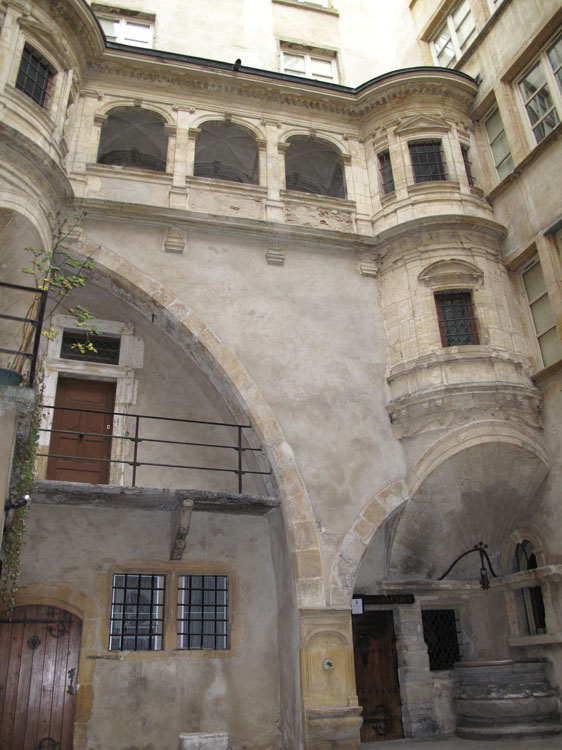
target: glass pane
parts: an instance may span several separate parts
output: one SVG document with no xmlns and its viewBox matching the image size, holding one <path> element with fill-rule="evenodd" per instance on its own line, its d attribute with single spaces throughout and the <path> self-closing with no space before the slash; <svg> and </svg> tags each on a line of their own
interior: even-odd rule
<svg viewBox="0 0 562 750">
<path fill-rule="evenodd" d="M 539 342 L 545 367 L 560 359 L 562 359 L 562 343 L 556 327 L 554 327 L 539 338 Z"/>
<path fill-rule="evenodd" d="M 151 25 L 133 23 L 131 22 L 125 22 L 125 26 L 124 41 L 132 43 L 136 43 L 146 45 L 150 45 L 152 33 L 151 33 Z"/>
<path fill-rule="evenodd" d="M 528 296 L 531 303 L 546 293 L 546 286 L 540 263 L 535 263 L 528 271 L 524 272 L 523 277 Z"/>
<path fill-rule="evenodd" d="M 297 75 L 305 76 L 305 60 L 304 56 L 295 55 L 287 53 L 284 53 L 284 67 L 285 71 Z"/>
<path fill-rule="evenodd" d="M 328 60 L 323 60 L 315 58 L 311 58 L 311 72 L 312 76 L 316 78 L 318 77 L 328 79 L 332 79 L 333 75 L 332 62 Z"/>
<path fill-rule="evenodd" d="M 552 110 L 553 104 L 548 87 L 545 85 L 535 96 L 530 99 L 526 106 L 531 122 L 533 125 L 539 121 L 546 113 Z"/>
<path fill-rule="evenodd" d="M 510 153 L 504 161 L 497 165 L 498 176 L 502 179 L 513 171 L 514 167 L 513 160 Z"/>
<path fill-rule="evenodd" d="M 509 146 L 505 133 L 502 132 L 497 138 L 491 145 L 495 163 L 497 165 L 503 161 L 510 151 Z"/>
<path fill-rule="evenodd" d="M 117 34 L 117 29 L 120 22 L 110 19 L 98 18 L 101 27 L 105 34 L 107 39 L 110 40 L 115 41 Z"/>
<path fill-rule="evenodd" d="M 531 308 L 537 333 L 540 335 L 551 328 L 556 324 L 548 296 L 546 292 L 542 297 L 532 304 Z"/>
<path fill-rule="evenodd" d="M 559 84 L 562 89 L 562 35 L 552 46 L 548 51 L 548 56 L 554 72 L 557 78 Z"/>
<path fill-rule="evenodd" d="M 539 142 L 555 127 L 559 120 L 556 110 L 553 108 L 543 119 L 538 125 L 536 125 L 533 129 L 537 142 Z"/>
<path fill-rule="evenodd" d="M 525 99 L 526 100 L 533 96 L 545 83 L 545 76 L 539 61 L 535 65 L 522 80 L 519 85 Z"/>
<path fill-rule="evenodd" d="M 503 132 L 503 125 L 500 114 L 497 108 L 485 122 L 485 126 L 488 134 L 489 141 L 492 142 L 496 139 L 499 134 Z"/>
</svg>

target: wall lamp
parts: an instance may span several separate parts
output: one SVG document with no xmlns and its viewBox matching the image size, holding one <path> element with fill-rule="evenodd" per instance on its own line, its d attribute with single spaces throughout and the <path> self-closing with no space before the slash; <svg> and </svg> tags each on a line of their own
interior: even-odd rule
<svg viewBox="0 0 562 750">
<path fill-rule="evenodd" d="M 26 507 L 31 502 L 31 497 L 28 493 L 17 500 L 14 501 L 8 500 L 5 503 L 5 512 Z"/>
<path fill-rule="evenodd" d="M 489 578 L 486 569 L 486 563 L 492 576 L 497 577 L 493 569 L 490 559 L 486 550 L 489 545 L 480 542 L 471 549 L 464 552 L 458 556 L 444 574 L 438 578 L 439 581 L 443 580 L 461 559 L 474 552 L 478 552 L 480 556 L 480 584 L 483 590 L 489 589 Z"/>
</svg>

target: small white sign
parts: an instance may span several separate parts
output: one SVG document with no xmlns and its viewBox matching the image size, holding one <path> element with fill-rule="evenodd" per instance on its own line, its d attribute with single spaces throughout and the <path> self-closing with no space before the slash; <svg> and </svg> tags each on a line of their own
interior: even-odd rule
<svg viewBox="0 0 562 750">
<path fill-rule="evenodd" d="M 363 614 L 363 600 L 360 598 L 354 599 L 356 598 L 352 599 L 352 614 Z"/>
</svg>

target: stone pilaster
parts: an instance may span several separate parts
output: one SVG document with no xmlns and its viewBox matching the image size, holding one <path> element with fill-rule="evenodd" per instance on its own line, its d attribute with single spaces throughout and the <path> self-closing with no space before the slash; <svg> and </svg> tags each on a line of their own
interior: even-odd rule
<svg viewBox="0 0 562 750">
<path fill-rule="evenodd" d="M 353 654 L 353 644 L 350 611 L 326 610 L 305 610 L 300 612 L 301 624 L 301 678 L 304 718 L 305 750 L 360 750 L 359 731 L 362 721 L 356 693 Z"/>
</svg>

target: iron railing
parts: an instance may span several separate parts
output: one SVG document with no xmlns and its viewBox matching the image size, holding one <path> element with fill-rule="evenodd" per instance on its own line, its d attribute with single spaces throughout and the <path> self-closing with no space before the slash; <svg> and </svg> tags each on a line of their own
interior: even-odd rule
<svg viewBox="0 0 562 750">
<path fill-rule="evenodd" d="M 21 357 L 29 361 L 28 381 L 29 387 L 33 386 L 35 374 L 41 334 L 47 298 L 47 290 L 42 290 L 32 287 L 4 282 L 0 282 L 0 287 L 29 293 L 39 297 L 39 301 L 37 307 L 37 312 L 34 317 L 11 315 L 0 312 L 0 319 L 13 321 L 22 323 L 33 327 L 32 346 L 30 351 L 0 347 L 0 353 L 12 355 L 17 359 Z M 33 306 L 33 302 L 30 302 L 30 310 Z"/>
<path fill-rule="evenodd" d="M 40 428 L 41 432 L 99 438 L 110 440 L 126 441 L 132 446 L 131 455 L 121 458 L 94 458 L 37 452 L 37 456 L 42 458 L 81 461 L 91 461 L 108 464 L 118 464 L 131 467 L 132 471 L 130 487 L 137 487 L 137 469 L 143 467 L 234 473 L 238 479 L 238 493 L 243 494 L 243 475 L 255 475 L 266 476 L 271 475 L 271 470 L 263 471 L 246 468 L 244 464 L 245 454 L 262 452 L 262 447 L 251 447 L 243 436 L 245 431 L 252 429 L 251 425 L 166 417 L 143 414 L 137 414 L 45 405 L 43 407 L 55 411 L 76 412 L 109 416 L 112 426 L 115 417 L 123 418 L 123 428 L 132 421 L 131 429 L 124 429 L 125 434 L 115 434 L 112 427 L 111 433 L 82 432 L 77 430 L 45 428 Z M 235 466 L 209 466 L 151 461 L 149 456 L 140 456 L 141 449 L 154 444 L 195 448 L 210 448 L 220 451 L 232 451 L 236 453 Z M 159 437 L 152 437 L 141 430 L 141 420 L 156 423 L 171 423 L 187 425 L 197 425 L 220 429 L 226 428 L 235 431 L 235 438 L 232 444 L 186 440 L 177 440 Z"/>
</svg>

